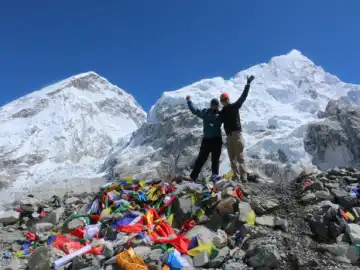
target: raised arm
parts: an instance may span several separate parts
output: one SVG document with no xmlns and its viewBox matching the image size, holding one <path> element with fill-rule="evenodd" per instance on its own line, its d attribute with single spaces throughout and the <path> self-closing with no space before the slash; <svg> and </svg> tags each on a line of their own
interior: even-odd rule
<svg viewBox="0 0 360 270">
<path fill-rule="evenodd" d="M 243 92 L 239 99 L 234 103 L 235 106 L 240 109 L 242 105 L 246 99 L 248 95 L 248 93 L 250 89 L 250 85 L 253 80 L 254 80 L 254 76 L 251 76 L 247 78 L 247 83 L 244 88 Z"/>
<path fill-rule="evenodd" d="M 202 119 L 204 118 L 203 112 L 195 107 L 190 99 L 190 96 L 187 96 L 186 98 L 189 109 L 192 113 Z"/>
</svg>

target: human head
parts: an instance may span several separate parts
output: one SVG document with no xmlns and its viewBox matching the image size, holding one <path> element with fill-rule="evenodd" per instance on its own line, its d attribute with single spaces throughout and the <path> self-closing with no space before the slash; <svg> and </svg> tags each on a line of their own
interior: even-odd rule
<svg viewBox="0 0 360 270">
<path fill-rule="evenodd" d="M 220 101 L 223 106 L 227 106 L 230 102 L 229 95 L 226 93 L 222 93 L 220 97 Z"/>
<path fill-rule="evenodd" d="M 213 111 L 217 111 L 219 108 L 219 103 L 218 99 L 215 98 L 211 100 L 210 105 L 210 106 Z"/>
</svg>

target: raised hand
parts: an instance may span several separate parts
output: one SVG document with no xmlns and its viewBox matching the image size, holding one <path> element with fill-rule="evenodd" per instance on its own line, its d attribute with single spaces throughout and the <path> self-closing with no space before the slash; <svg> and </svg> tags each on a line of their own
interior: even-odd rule
<svg viewBox="0 0 360 270">
<path fill-rule="evenodd" d="M 252 74 L 249 78 L 249 76 L 247 76 L 247 84 L 251 84 L 251 83 L 255 78 Z"/>
</svg>

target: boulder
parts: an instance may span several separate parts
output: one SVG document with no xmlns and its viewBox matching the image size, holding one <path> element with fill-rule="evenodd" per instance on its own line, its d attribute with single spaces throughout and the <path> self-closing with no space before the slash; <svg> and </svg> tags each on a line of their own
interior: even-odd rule
<svg viewBox="0 0 360 270">
<path fill-rule="evenodd" d="M 234 212 L 234 205 L 236 202 L 236 201 L 233 197 L 229 197 L 220 201 L 220 203 L 216 206 L 216 210 L 217 210 L 222 214 L 229 214 Z"/>
<path fill-rule="evenodd" d="M 218 255 L 213 259 L 209 262 L 209 267 L 212 268 L 217 268 L 221 266 L 226 260 L 229 254 L 230 250 L 227 246 L 224 247 L 219 250 L 219 251 Z"/>
<path fill-rule="evenodd" d="M 281 258 L 276 246 L 270 245 L 256 245 L 254 248 L 247 250 L 246 255 L 248 264 L 253 267 L 276 267 L 278 264 Z"/>
<path fill-rule="evenodd" d="M 325 221 L 323 216 L 321 215 L 313 215 L 315 216 L 311 216 L 308 220 L 308 223 L 312 232 L 316 238 L 320 241 L 326 241 L 328 238 L 329 237 L 328 226 L 327 222 Z"/>
<path fill-rule="evenodd" d="M 148 254 L 147 259 L 151 262 L 158 262 L 160 259 L 163 253 L 164 252 L 160 249 L 155 249 L 153 250 Z"/>
<path fill-rule="evenodd" d="M 312 182 L 309 187 L 310 190 L 315 191 L 319 191 L 323 189 L 323 183 L 322 183 L 318 181 L 314 181 L 316 182 Z"/>
<path fill-rule="evenodd" d="M 333 189 L 331 192 L 335 197 L 335 202 L 347 209 L 351 208 L 357 205 L 357 198 L 351 196 L 350 193 L 343 190 L 337 190 Z"/>
<path fill-rule="evenodd" d="M 259 216 L 261 217 L 256 217 L 255 221 L 257 225 L 267 226 L 270 227 L 274 227 L 275 225 L 275 218 L 272 216 Z"/>
<path fill-rule="evenodd" d="M 34 212 L 38 210 L 38 204 L 41 202 L 37 199 L 32 197 L 24 197 L 19 201 L 20 207 L 23 211 L 30 212 Z"/>
<path fill-rule="evenodd" d="M 4 223 L 2 224 L 7 225 L 15 223 L 20 220 L 20 213 L 12 210 L 4 212 L 0 212 L 0 223 Z"/>
<path fill-rule="evenodd" d="M 69 205 L 80 202 L 81 200 L 79 198 L 75 197 L 71 197 L 69 198 L 68 198 L 65 200 L 65 204 L 68 205 Z"/>
<path fill-rule="evenodd" d="M 83 219 L 79 218 L 75 218 L 64 225 L 64 229 L 67 233 L 68 232 L 75 230 L 77 227 L 81 227 L 85 226 L 85 221 Z"/>
<path fill-rule="evenodd" d="M 240 202 L 238 205 L 239 212 L 238 216 L 238 220 L 242 223 L 245 223 L 247 218 L 253 209 L 251 208 L 250 204 L 249 204 L 245 202 Z"/>
<path fill-rule="evenodd" d="M 61 207 L 56 209 L 46 216 L 46 221 L 52 223 L 53 225 L 57 225 L 59 222 L 61 218 L 61 217 L 64 213 L 65 212 L 65 208 L 63 207 Z"/>
<path fill-rule="evenodd" d="M 256 214 L 260 215 L 268 213 L 275 209 L 279 206 L 279 202 L 277 199 L 273 199 L 273 198 L 271 199 L 262 200 L 256 199 L 252 200 L 250 204 L 251 206 L 254 210 Z"/>
<path fill-rule="evenodd" d="M 144 259 L 145 259 L 147 255 L 151 252 L 151 248 L 147 246 L 137 246 L 139 247 L 135 247 L 134 250 L 136 254 Z"/>
<path fill-rule="evenodd" d="M 226 232 L 220 229 L 218 229 L 216 234 L 213 239 L 213 241 L 214 245 L 218 248 L 222 248 L 226 246 L 227 244 L 227 236 Z"/>
<path fill-rule="evenodd" d="M 34 270 L 50 270 L 54 259 L 50 248 L 44 247 L 39 247 L 31 254 L 28 260 L 28 264 L 27 265 L 29 269 Z"/>
<path fill-rule="evenodd" d="M 307 194 L 303 196 L 300 200 L 302 203 L 307 204 L 312 202 L 316 200 L 316 195 L 313 193 L 307 193 Z"/>
<path fill-rule="evenodd" d="M 39 222 L 39 223 L 34 224 L 34 227 L 33 225 L 30 231 L 34 233 L 41 233 L 48 232 L 52 230 L 54 226 L 52 223 L 43 222 Z"/>
<path fill-rule="evenodd" d="M 350 239 L 353 244 L 360 244 L 360 225 L 353 223 L 349 223 L 351 224 L 347 224 L 346 231 L 346 232 Z"/>
<path fill-rule="evenodd" d="M 209 254 L 206 252 L 202 252 L 198 254 L 193 258 L 193 265 L 196 267 L 201 267 L 206 265 L 209 261 Z"/>
<path fill-rule="evenodd" d="M 357 262 L 359 258 L 359 254 L 357 250 L 356 246 L 347 244 L 348 243 L 342 243 L 338 244 L 321 245 L 319 248 L 328 252 L 332 255 L 333 259 L 340 262 L 351 263 L 357 263 Z"/>
<path fill-rule="evenodd" d="M 277 219 L 275 223 L 275 228 L 277 228 L 285 232 L 289 231 L 288 230 L 288 221 L 285 219 Z"/>
<path fill-rule="evenodd" d="M 108 259 L 111 258 L 113 255 L 114 257 L 114 250 L 112 242 L 108 241 L 107 240 L 104 244 L 103 254 L 107 260 Z"/>
<path fill-rule="evenodd" d="M 223 268 L 225 270 L 244 270 L 249 269 L 244 263 L 238 262 L 229 262 L 231 263 L 227 263 Z"/>
<path fill-rule="evenodd" d="M 201 225 L 197 225 L 185 234 L 184 236 L 190 240 L 195 236 L 199 237 L 203 242 L 213 242 L 214 238 L 216 234 L 212 231 L 205 227 Z"/>
<path fill-rule="evenodd" d="M 320 190 L 315 192 L 315 196 L 319 199 L 324 200 L 334 201 L 335 197 L 327 191 L 323 190 Z"/>
</svg>

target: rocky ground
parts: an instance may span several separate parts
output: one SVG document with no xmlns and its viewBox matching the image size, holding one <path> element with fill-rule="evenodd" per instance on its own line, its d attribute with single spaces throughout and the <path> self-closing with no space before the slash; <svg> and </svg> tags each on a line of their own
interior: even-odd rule
<svg viewBox="0 0 360 270">
<path fill-rule="evenodd" d="M 100 251 L 77 256 L 58 269 L 85 269 L 89 270 L 102 269 L 121 269 L 116 259 L 118 254 L 131 248 L 143 259 L 147 269 L 178 269 L 171 258 L 181 255 L 181 269 L 358 269 L 360 252 L 360 207 L 356 191 L 357 187 L 360 182 L 360 172 L 351 168 L 347 169 L 335 169 L 322 173 L 304 172 L 292 182 L 272 184 L 253 181 L 245 184 L 242 188 L 242 192 L 237 192 L 236 184 L 226 179 L 217 180 L 206 185 L 191 183 L 178 179 L 173 185 L 158 183 L 148 184 L 138 192 L 136 201 L 127 193 L 121 195 L 122 203 L 131 202 L 117 212 L 114 207 L 108 213 L 94 208 L 96 199 L 107 193 L 103 190 L 98 193 L 67 194 L 62 198 L 56 197 L 42 201 L 32 197 L 24 197 L 11 209 L 0 214 L 0 222 L 2 226 L 0 234 L 0 249 L 2 256 L 0 263 L 0 269 L 32 269 L 41 270 L 50 269 L 56 260 L 90 243 L 95 247 L 101 247 Z M 113 229 L 109 225 L 118 220 L 124 220 L 128 213 L 147 213 L 147 206 L 152 206 L 158 210 L 166 206 L 167 211 L 165 216 L 176 234 L 150 239 L 143 234 L 125 232 L 124 227 Z M 173 238 L 182 239 L 193 242 L 185 247 L 187 252 L 178 247 L 174 251 L 168 250 L 172 245 L 165 246 L 160 243 L 171 243 Z M 79 244 L 71 250 L 69 245 L 56 246 L 53 239 L 62 235 Z M 98 221 L 92 216 L 73 216 L 86 212 L 90 205 L 101 214 Z M 90 234 L 79 235 L 80 229 L 98 228 L 98 237 Z M 155 198 L 150 194 L 153 187 L 159 190 L 164 186 L 167 192 L 161 191 Z M 142 233 L 151 233 L 144 224 L 141 229 Z M 165 202 L 174 197 L 167 207 Z"/>
</svg>

